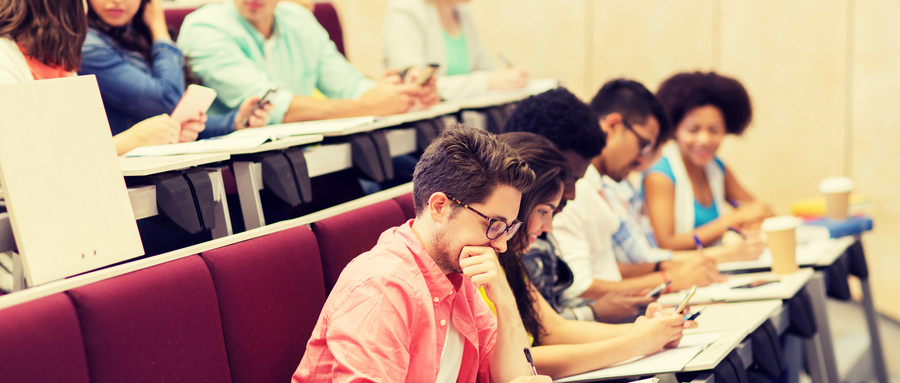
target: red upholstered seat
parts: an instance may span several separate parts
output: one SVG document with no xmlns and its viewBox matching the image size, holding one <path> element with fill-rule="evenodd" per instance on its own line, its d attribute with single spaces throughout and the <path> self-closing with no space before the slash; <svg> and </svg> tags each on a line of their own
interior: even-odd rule
<svg viewBox="0 0 900 383">
<path fill-rule="evenodd" d="M 394 199 L 398 204 L 405 215 L 407 219 L 412 219 L 416 217 L 414 202 L 412 193 L 408 193 L 394 198 Z"/>
<path fill-rule="evenodd" d="M 318 241 L 324 272 L 326 289 L 329 293 L 336 282 L 343 268 L 354 258 L 360 254 L 369 250 L 375 245 L 382 232 L 394 226 L 398 226 L 406 221 L 405 216 L 396 201 L 390 199 L 313 223 L 312 227 Z"/>
<path fill-rule="evenodd" d="M 0 381 L 7 383 L 32 382 L 89 382 L 88 366 L 77 316 L 71 301 L 63 292 L 12 307 L 0 311 Z"/>
<path fill-rule="evenodd" d="M 304 225 L 202 253 L 208 265 L 217 291 L 233 381 L 237 383 L 249 382 L 289 382 L 293 373 L 299 364 L 326 298 L 318 248 L 313 233 Z"/>
<path fill-rule="evenodd" d="M 91 382 L 231 382 L 231 377 L 215 289 L 207 266 L 199 256 L 191 256 L 67 291 L 76 308 L 81 327 L 89 368 Z"/>
<path fill-rule="evenodd" d="M 342 55 L 346 56 L 344 48 L 343 37 L 341 25 L 337 12 L 333 5 L 328 2 L 317 2 L 314 7 L 313 14 L 319 22 L 328 33 L 331 40 L 334 42 L 337 49 Z"/>
<path fill-rule="evenodd" d="M 177 35 L 184 20 L 187 15 L 195 10 L 197 8 L 179 8 L 175 9 L 166 9 L 164 12 L 166 23 L 169 27 L 173 33 L 171 37 L 174 39 L 177 39 Z"/>
</svg>

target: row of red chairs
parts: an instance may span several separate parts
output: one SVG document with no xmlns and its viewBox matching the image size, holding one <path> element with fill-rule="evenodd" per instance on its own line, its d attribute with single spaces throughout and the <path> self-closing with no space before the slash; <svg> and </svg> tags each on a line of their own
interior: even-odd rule
<svg viewBox="0 0 900 383">
<path fill-rule="evenodd" d="M 414 216 L 412 196 L 407 194 L 322 220 L 308 226 L 299 226 L 75 288 L 0 311 L 0 380 L 10 383 L 48 381 L 85 382 L 150 382 L 173 381 L 208 382 L 287 382 L 298 365 L 329 291 L 346 264 L 359 254 L 370 249 L 384 230 L 401 224 Z"/>
</svg>

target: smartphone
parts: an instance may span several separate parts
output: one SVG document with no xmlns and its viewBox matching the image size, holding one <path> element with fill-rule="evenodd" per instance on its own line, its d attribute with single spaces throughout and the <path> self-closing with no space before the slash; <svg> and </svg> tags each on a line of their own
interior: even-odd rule
<svg viewBox="0 0 900 383">
<path fill-rule="evenodd" d="M 214 101 L 217 95 L 216 91 L 207 87 L 192 84 L 187 88 L 182 97 L 171 114 L 171 118 L 180 124 L 195 118 L 202 112 L 206 112 Z"/>
<path fill-rule="evenodd" d="M 663 292 L 671 283 L 671 281 L 667 281 L 654 288 L 644 295 L 646 297 L 653 297 L 657 296 Z"/>
<path fill-rule="evenodd" d="M 697 289 L 696 285 L 692 286 L 692 287 L 687 295 L 681 303 L 680 303 L 675 312 L 677 313 L 681 313 L 685 308 L 689 302 L 692 297 L 693 297 L 697 290 Z"/>
<path fill-rule="evenodd" d="M 780 282 L 781 281 L 777 279 L 774 279 L 770 280 L 758 280 L 745 284 L 731 287 L 732 289 L 747 288 L 752 288 L 766 285 L 768 284 Z"/>
<path fill-rule="evenodd" d="M 427 83 L 436 73 L 440 65 L 435 63 L 428 64 L 428 65 L 425 69 L 423 74 L 417 79 L 416 84 L 417 85 L 421 86 Z"/>
<path fill-rule="evenodd" d="M 270 102 L 270 99 L 278 89 L 278 86 L 274 86 L 269 89 L 266 92 L 257 103 L 253 106 L 248 114 L 244 119 L 241 124 L 241 126 L 246 127 L 249 125 L 249 120 L 255 111 L 263 107 Z"/>
</svg>

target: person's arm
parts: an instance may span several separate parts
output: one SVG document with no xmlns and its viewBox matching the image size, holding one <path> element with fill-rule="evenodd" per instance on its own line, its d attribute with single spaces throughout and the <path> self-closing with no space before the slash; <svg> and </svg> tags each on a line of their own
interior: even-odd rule
<svg viewBox="0 0 900 383">
<path fill-rule="evenodd" d="M 677 314 L 657 316 L 653 318 L 641 317 L 632 325 L 623 325 L 631 328 L 626 333 L 607 339 L 587 343 L 544 345 L 532 348 L 532 353 L 538 370 L 554 378 L 558 378 L 602 368 L 637 356 L 646 355 L 660 350 L 665 346 L 679 340 L 685 326 L 683 317 Z"/>
<path fill-rule="evenodd" d="M 410 356 L 411 330 L 418 321 L 414 314 L 425 309 L 417 306 L 416 298 L 406 282 L 389 276 L 381 276 L 369 279 L 356 288 L 334 311 L 329 317 L 320 319 L 320 325 L 323 321 L 329 325 L 322 330 L 317 326 L 317 330 L 326 332 L 313 337 L 322 337 L 327 340 L 324 346 L 334 358 L 334 364 L 327 373 L 335 381 L 369 381 L 376 382 L 403 381 L 409 370 Z M 305 366 L 301 363 L 301 369 L 314 366 Z"/>
<path fill-rule="evenodd" d="M 707 244 L 719 238 L 731 227 L 738 227 L 744 223 L 764 218 L 767 212 L 771 214 L 764 206 L 752 203 L 748 204 L 715 219 L 689 233 L 675 234 L 675 221 L 674 212 L 675 188 L 670 179 L 660 173 L 653 172 L 644 177 L 644 187 L 649 216 L 660 247 L 675 250 L 689 250 L 697 248 L 692 235 L 696 235 L 703 243 Z"/>
<path fill-rule="evenodd" d="M 570 344 L 587 343 L 604 340 L 625 334 L 630 330 L 631 325 L 600 323 L 565 319 L 556 312 L 532 286 L 532 294 L 535 298 L 535 305 L 545 334 L 539 338 L 539 343 L 547 345 L 554 344 Z"/>
<path fill-rule="evenodd" d="M 159 40 L 153 42 L 151 50 L 151 73 L 147 74 L 117 54 L 112 47 L 93 38 L 83 48 L 81 68 L 79 74 L 95 74 L 105 105 L 138 118 L 172 112 L 183 94 L 185 89 L 181 52 L 171 41 Z"/>
<path fill-rule="evenodd" d="M 529 345 L 527 335 L 524 329 L 515 299 L 506 279 L 494 248 L 481 246 L 464 246 L 462 250 L 459 263 L 463 273 L 477 287 L 484 287 L 486 297 L 493 303 L 496 310 L 497 320 L 497 330 L 495 344 L 490 356 L 489 365 L 491 381 L 498 382 L 504 382 L 511 381 L 517 377 L 531 374 L 530 366 L 524 357 L 523 349 Z"/>
<path fill-rule="evenodd" d="M 138 123 L 126 130 L 114 136 L 113 141 L 118 156 L 121 156 L 138 147 L 152 145 L 159 145 L 172 143 L 178 141 L 181 128 L 178 124 L 167 115 L 163 114 L 146 119 Z"/>
</svg>

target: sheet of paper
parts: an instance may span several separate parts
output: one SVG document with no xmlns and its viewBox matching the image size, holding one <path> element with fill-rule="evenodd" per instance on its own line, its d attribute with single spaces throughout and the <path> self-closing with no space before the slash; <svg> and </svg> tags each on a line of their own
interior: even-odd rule
<svg viewBox="0 0 900 383">
<path fill-rule="evenodd" d="M 244 137 L 230 137 L 226 136 L 196 141 L 163 145 L 147 146 L 137 148 L 125 154 L 126 157 L 152 156 L 163 156 L 187 154 L 212 153 L 228 153 L 232 151 L 256 147 L 269 140 L 269 137 L 260 135 L 251 135 Z"/>
<path fill-rule="evenodd" d="M 769 299 L 787 299 L 792 297 L 809 279 L 813 272 L 811 268 L 803 268 L 792 274 L 786 275 L 778 275 L 768 272 L 730 275 L 726 282 L 713 284 L 708 286 L 699 288 L 691 301 L 692 304 L 697 304 L 713 302 L 758 300 Z M 685 296 L 686 291 L 662 295 L 658 300 L 660 304 L 671 306 L 678 305 Z M 761 280 L 778 280 L 778 282 L 750 288 L 731 288 L 734 287 Z"/>
<path fill-rule="evenodd" d="M 238 137 L 263 136 L 267 138 L 276 139 L 293 136 L 313 134 L 322 134 L 338 132 L 368 124 L 375 121 L 375 116 L 365 116 L 363 117 L 358 117 L 334 119 L 278 124 L 257 128 L 243 129 L 231 133 L 226 137 Z"/>
<path fill-rule="evenodd" d="M 655 354 L 630 359 L 606 368 L 601 369 L 556 380 L 554 382 L 575 382 L 588 381 L 596 379 L 674 372 L 682 370 L 686 364 L 710 344 L 719 339 L 725 333 L 719 332 L 713 333 L 686 334 L 677 348 L 664 350 Z"/>
</svg>

